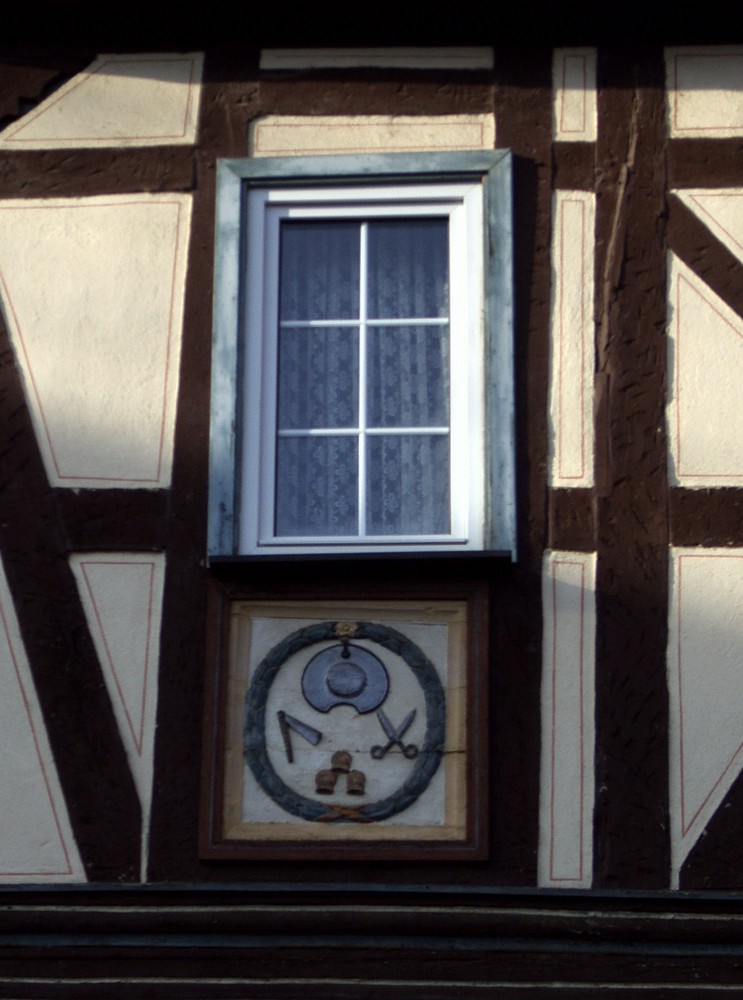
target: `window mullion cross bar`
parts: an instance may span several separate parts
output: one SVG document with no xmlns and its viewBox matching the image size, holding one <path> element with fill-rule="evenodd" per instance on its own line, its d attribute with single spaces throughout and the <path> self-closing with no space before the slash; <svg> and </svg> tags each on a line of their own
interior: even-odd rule
<svg viewBox="0 0 743 1000">
<path fill-rule="evenodd" d="M 366 484 L 366 417 L 367 407 L 366 403 L 367 389 L 367 299 L 368 283 L 367 279 L 368 257 L 368 223 L 364 220 L 360 226 L 360 241 L 359 245 L 360 261 L 359 316 L 359 383 L 358 404 L 359 408 L 358 421 L 358 516 L 359 536 L 363 537 L 367 535 Z"/>
</svg>

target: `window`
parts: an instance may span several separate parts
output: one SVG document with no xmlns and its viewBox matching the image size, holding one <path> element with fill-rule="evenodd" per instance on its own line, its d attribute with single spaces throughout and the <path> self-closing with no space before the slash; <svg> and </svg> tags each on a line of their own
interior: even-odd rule
<svg viewBox="0 0 743 1000">
<path fill-rule="evenodd" d="M 506 152 L 223 161 L 220 166 L 213 372 L 210 556 L 316 553 L 514 550 L 510 246 L 510 159 Z"/>
</svg>

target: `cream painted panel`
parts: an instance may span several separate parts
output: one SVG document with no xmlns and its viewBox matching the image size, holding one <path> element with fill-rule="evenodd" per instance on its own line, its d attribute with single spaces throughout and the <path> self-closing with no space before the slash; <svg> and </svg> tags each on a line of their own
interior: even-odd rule
<svg viewBox="0 0 743 1000">
<path fill-rule="evenodd" d="M 743 701 L 740 696 L 743 681 L 743 633 L 740 626 L 743 615 L 743 549 L 675 548 L 670 553 L 671 588 L 669 614 L 668 670 L 670 705 L 670 785 L 671 842 L 673 885 L 677 888 L 680 868 L 740 771 L 743 760 Z"/>
<path fill-rule="evenodd" d="M 595 574 L 596 558 L 595 553 L 545 552 L 542 585 L 544 625 L 543 634 L 543 668 L 541 702 L 542 724 L 538 882 L 542 887 L 590 888 L 592 882 L 594 783 Z"/>
<path fill-rule="evenodd" d="M 677 190 L 673 192 L 711 231 L 743 263 L 743 188 L 735 189 L 705 190 Z"/>
<path fill-rule="evenodd" d="M 77 75 L 34 109 L 0 133 L 0 148 L 36 149 L 96 147 L 132 147 L 160 145 L 191 144 L 195 142 L 203 57 L 201 53 L 155 54 L 105 55 L 98 58 L 83 72 Z"/>
<path fill-rule="evenodd" d="M 25 384 L 37 437 L 51 485 L 74 487 L 168 487 L 170 478 L 191 203 L 190 195 L 140 195 L 40 201 L 0 201 L 0 296 Z"/>
<path fill-rule="evenodd" d="M 550 484 L 557 487 L 591 487 L 594 475 L 593 380 L 595 354 L 594 341 L 594 247 L 595 195 L 581 191 L 557 191 L 554 197 L 553 210 L 552 260 L 553 272 L 551 317 L 550 409 Z"/>
<path fill-rule="evenodd" d="M 596 49 L 592 48 L 555 49 L 553 59 L 553 136 L 556 141 L 578 141 L 591 142 L 596 140 L 597 129 L 596 76 Z"/>
<path fill-rule="evenodd" d="M 85 882 L 86 878 L 71 828 L 63 795 L 52 756 L 4 569 L 0 566 L 0 731 L 0 754 L 3 762 L 0 771 L 0 883 L 49 882 Z"/>
<path fill-rule="evenodd" d="M 743 135 L 743 46 L 730 47 L 690 47 L 666 49 L 666 73 L 668 104 L 668 121 L 669 135 L 677 137 L 729 137 Z"/>
<path fill-rule="evenodd" d="M 71 555 L 70 562 L 124 743 L 142 807 L 142 829 L 143 881 L 146 877 L 146 853 L 148 840 L 154 752 L 160 631 L 165 564 L 164 554 L 110 553 Z"/>
<path fill-rule="evenodd" d="M 675 256 L 671 253 L 669 277 L 669 332 L 668 345 L 669 397 L 667 413 L 670 440 L 669 475 L 672 484 L 694 488 L 743 485 L 743 320 L 726 305 L 715 293 Z"/>
<path fill-rule="evenodd" d="M 493 69 L 493 49 L 489 47 L 434 47 L 416 48 L 396 47 L 383 48 L 263 49 L 260 55 L 260 70 L 287 70 L 325 68 L 363 68 L 367 67 L 392 68 L 474 70 Z"/>
<path fill-rule="evenodd" d="M 495 121 L 492 114 L 478 115 L 434 116 L 267 116 L 252 123 L 249 138 L 250 153 L 254 156 L 267 156 L 380 152 L 403 152 L 493 149 L 495 144 Z"/>
</svg>

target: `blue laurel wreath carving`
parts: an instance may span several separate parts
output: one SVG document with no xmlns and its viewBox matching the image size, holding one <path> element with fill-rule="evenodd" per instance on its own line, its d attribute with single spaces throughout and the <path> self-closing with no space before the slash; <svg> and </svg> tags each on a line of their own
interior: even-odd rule
<svg viewBox="0 0 743 1000">
<path fill-rule="evenodd" d="M 274 770 L 266 749 L 265 724 L 266 703 L 269 690 L 281 666 L 295 653 L 320 642 L 337 639 L 336 622 L 325 622 L 297 630 L 273 647 L 258 666 L 247 695 L 244 734 L 244 757 L 259 785 L 277 804 L 291 814 L 309 821 L 366 822 L 380 821 L 401 812 L 415 802 L 428 785 L 439 766 L 444 751 L 445 731 L 445 693 L 435 667 L 416 644 L 393 628 L 372 622 L 357 622 L 353 639 L 365 639 L 378 644 L 401 657 L 414 674 L 424 693 L 427 725 L 421 751 L 409 776 L 402 786 L 386 798 L 351 809 L 333 811 L 333 807 L 301 795 L 289 787 Z"/>
</svg>

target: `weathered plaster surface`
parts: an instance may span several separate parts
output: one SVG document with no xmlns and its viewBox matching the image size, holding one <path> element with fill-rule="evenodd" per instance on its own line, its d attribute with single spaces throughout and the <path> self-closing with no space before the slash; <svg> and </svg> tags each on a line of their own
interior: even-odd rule
<svg viewBox="0 0 743 1000">
<path fill-rule="evenodd" d="M 596 74 L 596 50 L 592 48 L 555 49 L 553 60 L 553 136 L 556 141 L 591 142 L 596 140 L 597 127 Z"/>
<path fill-rule="evenodd" d="M 595 735 L 594 718 L 595 616 L 595 553 L 552 552 L 545 553 L 542 584 L 544 627 L 543 631 L 542 724 L 538 882 L 543 887 L 590 888 L 592 881 L 594 781 L 593 760 Z"/>
<path fill-rule="evenodd" d="M 143 194 L 91 198 L 0 202 L 0 296 L 26 386 L 27 395 L 50 483 L 58 487 L 166 487 L 170 481 L 174 414 L 176 397 L 191 203 L 190 195 Z"/>
<path fill-rule="evenodd" d="M 86 878 L 73 836 L 63 795 L 48 742 L 11 596 L 2 566 L 0 566 L 0 730 L 0 752 L 3 758 L 0 773 L 0 882 L 15 883 L 42 882 L 85 882 Z"/>
<path fill-rule="evenodd" d="M 100 147 L 126 147 L 189 144 L 195 142 L 203 56 L 200 52 L 184 54 L 155 54 L 105 55 L 98 58 L 83 72 L 74 77 L 33 110 L 0 133 L 0 149 L 38 149 Z"/>
<path fill-rule="evenodd" d="M 669 478 L 672 484 L 694 488 L 743 485 L 743 440 L 741 416 L 743 412 L 743 320 L 685 265 L 674 254 L 670 254 L 669 277 L 668 377 L 669 391 L 667 414 L 670 441 Z"/>
<path fill-rule="evenodd" d="M 670 48 L 666 50 L 666 67 L 669 135 L 676 137 L 731 137 L 743 134 L 743 46 L 731 47 L 696 47 Z"/>
<path fill-rule="evenodd" d="M 110 553 L 92 553 L 71 556 L 70 562 L 127 753 L 142 807 L 143 825 L 143 846 L 147 843 L 153 764 L 160 631 L 165 563 L 164 554 Z"/>
<path fill-rule="evenodd" d="M 677 190 L 673 192 L 710 230 L 736 257 L 743 262 L 743 187 L 734 189 L 702 190 Z"/>
<path fill-rule="evenodd" d="M 493 65 L 493 49 L 489 47 L 436 47 L 416 48 L 397 47 L 391 48 L 272 49 L 262 49 L 260 56 L 260 69 L 273 70 L 331 68 L 392 68 L 468 70 L 491 69 Z"/>
<path fill-rule="evenodd" d="M 550 410 L 551 431 L 550 442 L 550 484 L 559 487 L 591 487 L 594 475 L 593 402 L 594 341 L 594 247 L 595 195 L 581 191 L 560 191 L 555 194 L 553 206 L 552 264 L 553 273 L 551 321 Z"/>
<path fill-rule="evenodd" d="M 266 116 L 253 123 L 250 132 L 250 155 L 262 156 L 379 152 L 432 151 L 493 149 L 495 144 L 495 121 L 493 115 L 413 116 L 378 115 L 370 116 Z"/>
<path fill-rule="evenodd" d="M 677 888 L 679 872 L 685 858 L 726 795 L 743 764 L 743 702 L 739 696 L 743 682 L 743 636 L 740 625 L 743 615 L 743 549 L 673 548 L 670 554 L 670 587 L 668 659 L 670 710 L 670 801 L 673 886 Z"/>
</svg>

